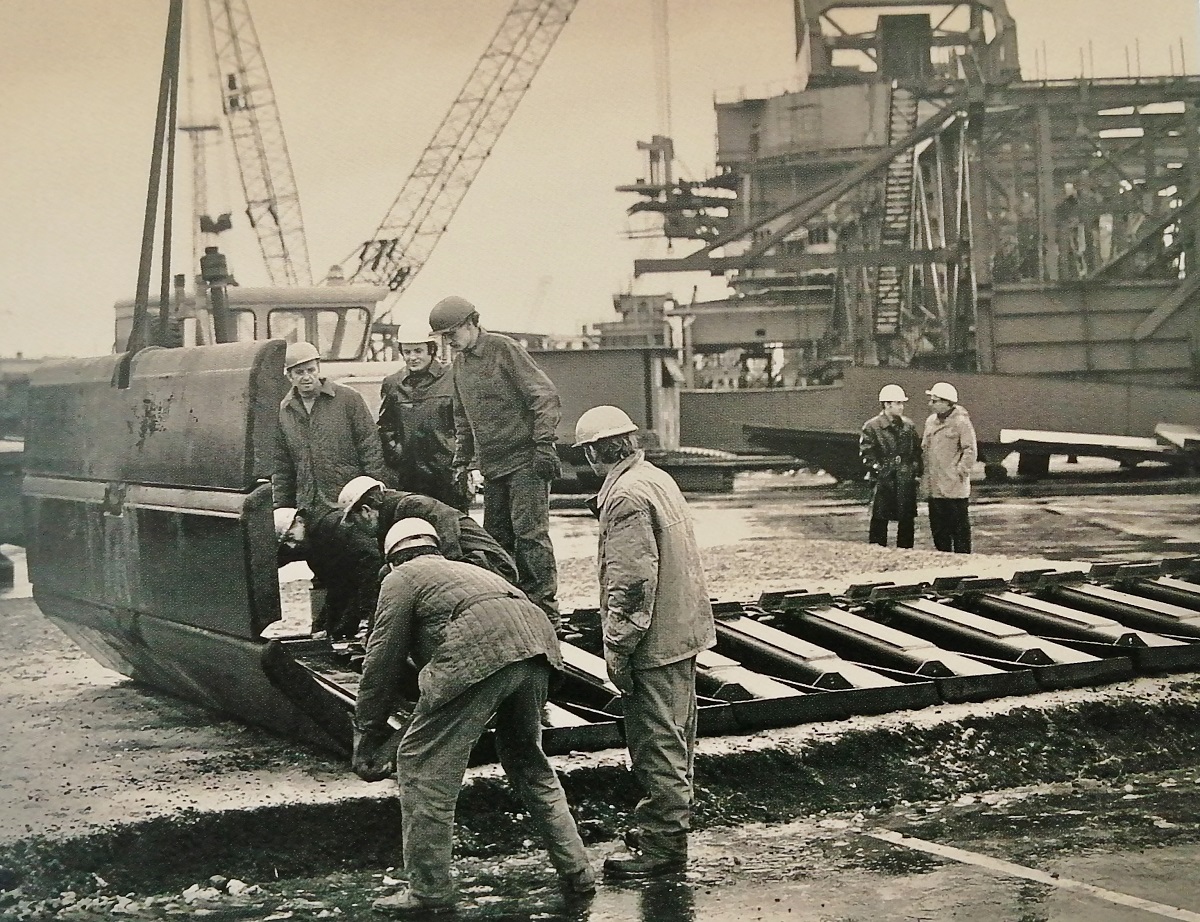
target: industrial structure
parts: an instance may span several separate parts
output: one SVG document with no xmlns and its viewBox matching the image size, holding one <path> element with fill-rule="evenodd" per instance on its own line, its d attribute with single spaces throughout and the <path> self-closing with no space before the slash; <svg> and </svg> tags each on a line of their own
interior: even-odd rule
<svg viewBox="0 0 1200 922">
<path fill-rule="evenodd" d="M 351 277 L 357 281 L 386 285 L 395 295 L 404 290 L 429 257 L 493 147 L 510 120 L 575 7 L 578 0 L 515 0 L 374 234 L 347 262 L 358 263 Z"/>
<path fill-rule="evenodd" d="M 299 196 L 274 92 L 247 0 L 206 0 L 207 19 L 216 66 L 221 84 L 221 104 L 238 167 L 246 205 L 246 216 L 258 240 L 271 285 L 312 285 L 312 276 Z M 193 126 L 184 128 L 192 132 L 195 196 L 204 195 L 203 155 L 204 135 Z M 201 223 L 195 230 L 203 231 L 203 222 L 213 220 L 197 207 L 195 216 Z"/>
<path fill-rule="evenodd" d="M 182 0 L 171 0 L 160 94 L 153 163 L 136 300 L 118 310 L 128 329 L 126 352 L 40 365 L 29 378 L 22 488 L 29 573 L 37 606 L 100 663 L 140 682 L 294 738 L 348 754 L 362 651 L 306 636 L 267 640 L 262 633 L 283 614 L 269 479 L 284 378 L 285 340 L 315 340 L 327 359 L 363 358 L 380 286 L 329 286 L 321 292 L 233 290 L 214 247 L 203 264 L 208 291 L 186 309 L 180 279 L 171 298 L 169 208 Z M 718 646 L 699 657 L 700 733 L 744 732 L 814 720 L 1104 683 L 1146 673 L 1194 669 L 1200 662 L 1200 579 L 1195 558 L 1083 571 L 1031 571 L 996 580 L 959 577 L 915 585 L 861 584 L 836 597 L 803 589 L 717 603 Z M 915 115 L 800 207 L 780 210 L 765 200 L 748 225 L 765 235 L 746 244 L 736 282 L 743 298 L 789 297 L 788 292 L 827 288 L 830 308 L 827 331 L 860 337 L 864 360 L 910 363 L 928 353 L 953 361 L 980 354 L 994 255 L 985 272 L 971 227 L 980 195 L 978 95 L 1015 68 L 1015 41 L 998 1 L 971 4 L 965 67 L 977 77 L 934 91 L 920 54 L 905 57 Z M 550 376 L 579 387 L 564 397 L 564 422 L 603 396 L 635 408 L 639 425 L 678 445 L 678 380 L 688 375 L 653 336 L 633 347 L 544 353 Z M 606 675 L 596 610 L 570 615 L 566 678 L 546 712 L 546 744 L 551 752 L 618 746 L 623 737 L 620 697 Z M 1099 268 L 1143 265 L 1124 251 L 1159 254 L 1133 285 L 1151 285 L 1154 265 L 1173 265 L 1185 292 L 1192 239 L 1183 221 L 1191 191 L 1164 204 L 1175 219 L 1146 240 L 1111 242 Z M 148 297 L 161 171 L 166 175 L 162 277 L 157 305 Z M 627 323 L 653 333 L 654 306 L 673 303 L 661 298 L 619 300 Z M 211 320 L 213 344 L 193 348 L 159 349 L 190 319 L 198 330 Z M 913 233 L 905 240 L 870 194 L 900 184 L 910 192 L 891 196 Z M 886 40 L 891 33 L 926 35 L 915 18 L 880 27 L 880 60 L 913 45 Z M 1035 260 L 1041 290 L 1064 283 L 1062 258 L 1051 276 L 1048 243 Z M 739 194 L 748 205 L 785 184 L 786 156 L 775 185 L 747 180 Z M 383 365 L 376 363 L 358 374 L 343 365 L 344 379 L 376 394 Z M 883 85 L 890 125 L 904 96 L 898 79 Z M 734 231 L 716 231 L 694 262 L 735 241 Z M 820 3 L 798 9 L 803 49 L 820 45 L 803 17 Z M 1179 311 L 1167 299 L 1153 332 L 1172 329 Z M 847 99 L 872 99 L 882 91 L 848 82 Z M 831 65 L 824 90 L 843 90 Z M 870 327 L 844 325 L 869 309 Z M 1158 168 L 1146 161 L 1140 182 L 1147 186 Z M 941 23 L 923 48 L 939 47 Z M 892 168 L 911 152 L 912 171 Z M 848 194 L 858 210 L 838 211 Z M 391 276 L 393 292 L 409 277 Z M 688 326 L 704 332 L 700 314 Z"/>
<path fill-rule="evenodd" d="M 344 260 L 353 282 L 387 288 L 389 303 L 404 290 L 427 261 L 568 20 L 578 0 L 514 0 L 371 239 L 360 244 Z M 274 90 L 247 0 L 204 0 L 205 18 L 219 84 L 222 126 L 193 120 L 178 127 L 191 141 L 193 180 L 193 226 L 195 262 L 232 224 L 232 216 L 207 214 L 207 152 L 210 138 L 224 129 L 229 133 L 245 200 L 245 215 L 257 238 L 270 283 L 277 286 L 312 286 L 313 280 L 300 201 Z M 386 315 L 377 318 L 376 352 L 387 352 L 395 327 L 382 322 Z"/>
<path fill-rule="evenodd" d="M 794 0 L 797 78 L 795 90 L 771 97 L 718 100 L 716 172 L 706 181 L 675 181 L 671 175 L 672 139 L 660 136 L 639 145 L 649 154 L 648 178 L 620 189 L 640 195 L 630 211 L 661 214 L 664 236 L 701 244 L 687 256 L 635 261 L 635 274 L 700 271 L 726 277 L 734 293 L 726 300 L 674 307 L 669 314 L 689 318 L 685 348 L 700 354 L 735 348 L 759 357 L 782 346 L 801 383 L 829 380 L 830 369 L 850 364 L 918 367 L 1015 374 L 1054 374 L 1131 384 L 1186 385 L 1200 383 L 1200 323 L 1197 225 L 1200 196 L 1200 76 L 1022 80 L 1015 23 L 1003 0 L 927 3 L 910 0 Z"/>
</svg>

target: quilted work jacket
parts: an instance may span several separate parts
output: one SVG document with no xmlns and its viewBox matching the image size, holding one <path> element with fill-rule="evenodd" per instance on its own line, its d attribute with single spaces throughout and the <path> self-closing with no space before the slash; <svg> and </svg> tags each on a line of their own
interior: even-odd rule
<svg viewBox="0 0 1200 922">
<path fill-rule="evenodd" d="M 691 516 L 684 499 L 673 478 L 647 461 L 640 449 L 610 470 L 598 495 L 599 533 L 598 563 L 602 628 L 605 648 L 628 658 L 633 669 L 653 668 L 682 660 L 716 644 L 713 615 Z"/>
<path fill-rule="evenodd" d="M 356 724 L 360 730 L 382 731 L 401 698 L 400 690 L 405 661 L 410 657 L 417 670 L 420 695 L 426 709 L 442 705 L 510 663 L 542 656 L 557 670 L 563 666 L 560 644 L 546 614 L 520 591 L 496 575 L 475 566 L 432 554 L 412 559 L 395 567 L 383 578 L 373 631 L 369 637 L 356 707 Z"/>
<path fill-rule="evenodd" d="M 977 457 L 976 435 L 967 411 L 957 404 L 943 420 L 933 413 L 926 420 L 922 437 L 922 453 L 924 465 L 923 485 L 925 494 L 930 498 L 962 499 L 970 496 L 970 474 Z"/>
<path fill-rule="evenodd" d="M 366 474 L 385 481 L 387 474 L 375 422 L 362 396 L 350 387 L 324 380 L 311 411 L 307 410 L 293 387 L 281 401 L 272 482 L 274 508 L 293 507 L 317 513 L 336 507 L 340 489 L 353 477 Z"/>
<path fill-rule="evenodd" d="M 555 386 L 519 343 L 507 336 L 481 331 L 474 347 L 457 353 L 453 362 L 456 445 L 454 463 L 455 468 L 466 468 L 474 462 L 486 478 L 502 477 L 532 463 L 538 443 L 554 445 L 561 416 L 560 400 Z"/>
</svg>

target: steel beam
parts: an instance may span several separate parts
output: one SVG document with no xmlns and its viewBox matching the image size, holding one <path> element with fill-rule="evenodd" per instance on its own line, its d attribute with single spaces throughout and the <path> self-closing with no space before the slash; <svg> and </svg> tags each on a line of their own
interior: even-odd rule
<svg viewBox="0 0 1200 922">
<path fill-rule="evenodd" d="M 911 249 L 903 248 L 878 248 L 870 250 L 852 250 L 829 253 L 811 253 L 783 256 L 762 255 L 748 261 L 745 257 L 711 257 L 704 261 L 702 268 L 714 275 L 736 270 L 771 269 L 781 271 L 801 272 L 825 269 L 876 267 L 883 265 L 906 267 L 910 266 L 951 263 L 959 260 L 959 252 L 952 248 Z M 636 261 L 636 274 L 680 271 L 678 259 L 642 259 Z"/>
<path fill-rule="evenodd" d="M 1084 584 L 1076 586 L 1051 586 L 1038 593 L 1059 602 L 1093 612 L 1107 615 L 1124 624 L 1172 636 L 1180 636 L 1200 639 L 1200 612 L 1180 606 L 1153 600 L 1101 586 Z"/>
</svg>

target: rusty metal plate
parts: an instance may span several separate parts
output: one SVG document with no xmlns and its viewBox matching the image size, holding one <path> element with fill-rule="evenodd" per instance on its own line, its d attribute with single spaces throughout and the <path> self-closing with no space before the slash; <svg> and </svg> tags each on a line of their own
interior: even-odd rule
<svg viewBox="0 0 1200 922">
<path fill-rule="evenodd" d="M 144 350 L 133 357 L 128 388 L 112 386 L 122 355 L 48 363 L 35 370 L 30 379 L 28 422 L 23 463 L 26 474 L 104 482 L 151 484 L 210 489 L 250 490 L 259 477 L 269 476 L 270 448 L 285 387 L 282 340 L 189 348 Z"/>
</svg>

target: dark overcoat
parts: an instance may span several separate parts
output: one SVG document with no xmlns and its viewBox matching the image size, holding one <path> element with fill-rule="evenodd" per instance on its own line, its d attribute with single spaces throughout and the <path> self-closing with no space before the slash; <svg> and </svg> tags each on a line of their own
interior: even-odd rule
<svg viewBox="0 0 1200 922">
<path fill-rule="evenodd" d="M 395 475 L 394 485 L 400 489 L 430 496 L 466 512 L 470 499 L 455 479 L 452 468 L 455 444 L 453 379 L 448 367 L 434 361 L 426 372 L 412 373 L 405 369 L 385 378 L 381 386 L 381 403 L 378 423 L 386 461 Z"/>
<path fill-rule="evenodd" d="M 913 518 L 917 515 L 917 493 L 922 471 L 922 458 L 920 441 L 913 422 L 905 416 L 894 418 L 882 412 L 862 425 L 859 445 L 860 457 L 868 476 L 875 484 L 871 504 L 871 518 L 892 521 Z"/>
</svg>

